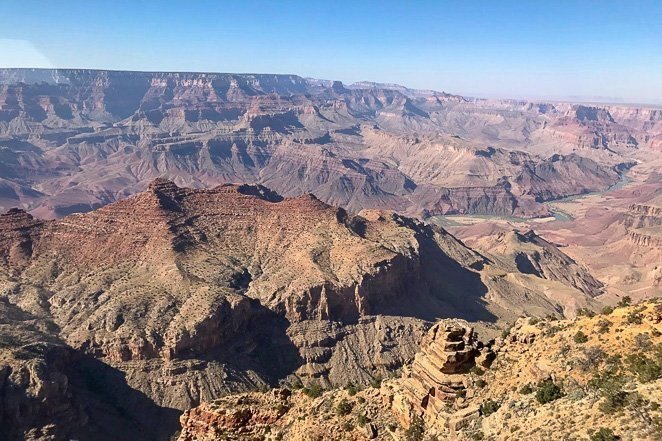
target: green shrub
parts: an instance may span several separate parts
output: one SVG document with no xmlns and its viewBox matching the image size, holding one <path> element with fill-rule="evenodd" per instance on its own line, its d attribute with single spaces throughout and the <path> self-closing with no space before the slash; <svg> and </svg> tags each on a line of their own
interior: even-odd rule
<svg viewBox="0 0 662 441">
<path fill-rule="evenodd" d="M 643 351 L 647 351 L 651 349 L 653 345 L 652 346 L 652 342 L 648 333 L 643 333 L 635 336 L 634 340 L 635 346 L 639 349 Z"/>
<path fill-rule="evenodd" d="M 540 321 L 540 319 L 535 317 L 528 320 L 530 325 L 535 325 L 539 323 Z"/>
<path fill-rule="evenodd" d="M 577 316 L 583 316 L 588 317 L 590 318 L 595 316 L 595 312 L 588 308 L 581 308 L 577 310 Z"/>
<path fill-rule="evenodd" d="M 481 378 L 477 379 L 474 383 L 476 387 L 480 388 L 484 388 L 487 384 L 487 382 Z"/>
<path fill-rule="evenodd" d="M 354 385 L 351 383 L 350 383 L 346 386 L 346 390 L 350 396 L 354 396 L 358 392 L 358 388 Z"/>
<path fill-rule="evenodd" d="M 625 362 L 630 371 L 637 376 L 638 380 L 644 383 L 654 381 L 662 377 L 662 366 L 659 360 L 654 360 L 649 358 L 642 354 L 631 354 L 626 357 Z"/>
<path fill-rule="evenodd" d="M 550 379 L 542 382 L 538 385 L 538 389 L 536 392 L 536 397 L 537 401 L 541 404 L 545 404 L 553 401 L 562 397 L 563 393 L 562 388 L 556 384 Z"/>
<path fill-rule="evenodd" d="M 610 428 L 601 428 L 590 436 L 590 441 L 615 441 L 619 439 Z"/>
<path fill-rule="evenodd" d="M 614 308 L 610 306 L 606 306 L 602 308 L 601 313 L 603 315 L 611 315 L 611 314 L 614 310 Z"/>
<path fill-rule="evenodd" d="M 366 415 L 362 414 L 361 414 L 357 416 L 357 421 L 360 426 L 364 426 L 370 422 L 370 420 Z"/>
<path fill-rule="evenodd" d="M 605 319 L 600 319 L 596 324 L 597 331 L 599 334 L 603 334 L 607 332 L 612 324 L 611 322 Z"/>
<path fill-rule="evenodd" d="M 411 423 L 409 427 L 405 432 L 405 439 L 408 441 L 422 441 L 424 433 L 424 425 L 423 421 L 421 417 L 416 414 L 412 419 Z"/>
<path fill-rule="evenodd" d="M 364 397 L 360 396 L 358 398 L 357 396 L 357 401 L 361 404 L 365 403 L 365 401 L 366 401 Z"/>
<path fill-rule="evenodd" d="M 528 384 L 527 384 L 523 386 L 522 387 L 519 392 L 520 394 L 525 395 L 531 394 L 533 391 L 532 387 Z"/>
<path fill-rule="evenodd" d="M 337 415 L 341 416 L 345 416 L 351 413 L 351 412 L 353 408 L 353 404 L 347 400 L 346 399 L 342 399 L 338 404 L 336 408 L 336 411 Z"/>
<path fill-rule="evenodd" d="M 588 382 L 588 387 L 597 391 L 605 399 L 600 403 L 599 408 L 603 413 L 611 414 L 622 408 L 626 403 L 629 394 L 622 389 L 626 381 L 620 373 L 617 365 L 608 365 L 601 372 L 597 372 Z"/>
<path fill-rule="evenodd" d="M 588 341 L 588 337 L 585 333 L 580 330 L 573 336 L 573 340 L 575 343 L 582 344 L 587 342 Z"/>
<path fill-rule="evenodd" d="M 322 395 L 323 390 L 321 386 L 317 383 L 313 383 L 308 387 L 304 387 L 302 391 L 306 395 L 311 398 L 316 398 Z"/>
<path fill-rule="evenodd" d="M 488 400 L 482 404 L 480 408 L 481 415 L 488 416 L 492 414 L 497 411 L 500 407 L 500 403 L 497 402 L 492 400 Z"/>
<path fill-rule="evenodd" d="M 382 380 L 382 376 L 379 374 L 375 375 L 377 376 L 372 377 L 370 384 L 373 388 L 380 388 L 381 386 Z"/>
<path fill-rule="evenodd" d="M 282 403 L 278 403 L 275 408 L 278 414 L 281 415 L 285 414 L 290 408 L 289 405 Z"/>
<path fill-rule="evenodd" d="M 625 318 L 626 322 L 629 324 L 642 324 L 643 320 L 643 318 L 641 314 L 636 312 L 630 312 Z"/>
<path fill-rule="evenodd" d="M 592 346 L 584 349 L 583 352 L 584 357 L 578 360 L 578 367 L 584 371 L 589 371 L 598 367 L 601 361 L 606 358 L 606 353 L 599 347 Z"/>
<path fill-rule="evenodd" d="M 625 296 L 617 303 L 617 307 L 625 307 L 629 306 L 632 302 L 632 300 L 630 296 Z"/>
<path fill-rule="evenodd" d="M 612 414 L 619 410 L 623 408 L 627 402 L 628 397 L 628 393 L 622 390 L 617 390 L 613 391 L 604 391 L 603 394 L 604 399 L 598 406 L 601 411 L 606 414 Z"/>
</svg>

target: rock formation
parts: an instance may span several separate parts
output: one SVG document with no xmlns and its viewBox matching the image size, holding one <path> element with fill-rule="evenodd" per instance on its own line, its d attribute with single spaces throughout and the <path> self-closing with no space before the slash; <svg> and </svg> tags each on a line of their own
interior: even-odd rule
<svg viewBox="0 0 662 441">
<path fill-rule="evenodd" d="M 17 208 L 0 216 L 0 301 L 25 316 L 65 354 L 57 364 L 44 361 L 46 375 L 60 378 L 47 398 L 75 407 L 78 400 L 113 403 L 128 433 L 138 434 L 121 416 L 125 411 L 148 424 L 156 418 L 164 422 L 153 430 L 146 430 L 145 438 L 160 437 L 176 424 L 172 413 L 228 393 L 272 385 L 280 381 L 315 382 L 325 386 L 369 383 L 373 377 L 397 370 L 413 357 L 431 322 L 444 317 L 461 317 L 485 328 L 520 314 L 546 315 L 566 308 L 597 306 L 591 297 L 569 286 L 574 304 L 510 281 L 517 269 L 502 267 L 463 245 L 445 230 L 389 212 L 367 210 L 356 216 L 328 205 L 309 195 L 287 199 L 262 186 L 225 184 L 209 190 L 180 188 L 168 180 L 154 180 L 145 192 L 85 214 L 70 215 L 60 220 L 42 221 Z M 113 422 L 83 410 L 81 433 L 97 433 Z M 8 372 L 17 394 L 40 394 L 29 389 L 17 364 L 8 362 Z M 9 340 L 6 351 L 18 351 L 22 345 L 15 346 L 11 315 L 2 334 Z M 87 382 L 69 390 L 83 365 Z M 39 422 L 45 418 L 30 412 L 22 417 Z M 466 334 L 466 351 L 471 351 L 471 333 Z M 122 395 L 135 397 L 125 405 L 120 404 Z M 4 417 L 13 422 L 17 416 L 9 410 Z"/>
<path fill-rule="evenodd" d="M 329 390 L 311 398 L 308 391 L 276 389 L 268 392 L 225 397 L 183 413 L 180 441 L 253 440 L 285 439 L 294 441 L 316 439 L 358 440 L 425 439 L 471 440 L 480 439 L 585 439 L 601 430 L 625 440 L 657 440 L 662 433 L 660 405 L 662 376 L 661 341 L 662 308 L 658 300 L 641 305 L 605 310 L 602 314 L 570 320 L 536 320 L 521 317 L 505 337 L 490 342 L 490 349 L 479 343 L 472 330 L 457 322 L 441 321 L 429 331 L 407 374 L 401 378 L 384 380 L 378 387 L 362 389 L 350 388 Z"/>
<path fill-rule="evenodd" d="M 351 86 L 288 75 L 249 75 L 201 73 L 158 73 L 76 70 L 2 69 L 0 75 L 0 209 L 20 207 L 42 218 L 58 218 L 76 212 L 86 212 L 141 191 L 155 178 L 166 177 L 181 185 L 210 188 L 228 182 L 257 182 L 289 197 L 309 192 L 326 202 L 357 212 L 364 208 L 388 209 L 411 215 L 424 216 L 451 213 L 528 216 L 545 216 L 549 212 L 541 202 L 566 196 L 602 190 L 617 182 L 622 171 L 660 146 L 661 121 L 660 110 L 508 101 L 473 100 L 434 91 L 415 91 L 398 86 L 361 83 Z"/>
</svg>

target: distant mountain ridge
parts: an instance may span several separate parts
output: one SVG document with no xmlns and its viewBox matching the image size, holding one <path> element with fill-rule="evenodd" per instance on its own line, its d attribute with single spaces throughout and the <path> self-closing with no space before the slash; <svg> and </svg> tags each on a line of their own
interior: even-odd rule
<svg viewBox="0 0 662 441">
<path fill-rule="evenodd" d="M 226 182 L 261 183 L 289 197 L 310 192 L 326 202 L 357 212 L 363 208 L 387 209 L 422 217 L 440 214 L 466 214 L 530 216 L 550 215 L 542 202 L 566 196 L 603 190 L 618 181 L 622 169 L 662 147 L 662 111 L 653 109 L 541 103 L 507 100 L 468 100 L 457 95 L 410 89 L 397 85 L 363 82 L 350 85 L 289 75 L 210 73 L 131 72 L 77 69 L 0 69 L 0 209 L 22 207 L 41 217 L 59 217 L 74 212 L 88 211 L 145 189 L 151 180 L 163 176 L 183 185 L 208 188 Z"/>
</svg>

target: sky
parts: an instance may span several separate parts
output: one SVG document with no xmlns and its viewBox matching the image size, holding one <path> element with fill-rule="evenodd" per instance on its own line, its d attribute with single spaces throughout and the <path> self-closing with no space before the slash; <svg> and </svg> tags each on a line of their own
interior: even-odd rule
<svg viewBox="0 0 662 441">
<path fill-rule="evenodd" d="M 662 0 L 646 1 L 489 0 L 417 1 L 209 1 L 2 0 L 0 19 L 0 67 L 44 67 L 130 70 L 259 73 L 289 73 L 350 83 L 363 80 L 396 83 L 415 88 L 431 89 L 473 96 L 645 103 L 662 104 Z"/>
</svg>

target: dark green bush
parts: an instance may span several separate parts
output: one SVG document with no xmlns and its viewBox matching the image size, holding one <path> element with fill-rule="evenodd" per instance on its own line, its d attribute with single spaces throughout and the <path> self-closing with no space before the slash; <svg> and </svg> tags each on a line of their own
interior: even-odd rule
<svg viewBox="0 0 662 441">
<path fill-rule="evenodd" d="M 497 411 L 500 407 L 500 403 L 497 402 L 492 400 L 488 400 L 482 404 L 480 408 L 481 415 L 488 416 L 492 414 Z"/>
<path fill-rule="evenodd" d="M 643 318 L 641 314 L 636 312 L 630 312 L 625 318 L 626 322 L 629 324 L 642 324 L 643 320 Z"/>
<path fill-rule="evenodd" d="M 598 406 L 601 411 L 606 414 L 612 414 L 621 409 L 626 405 L 628 397 L 628 393 L 622 390 L 617 390 L 613 391 L 603 391 L 604 400 Z"/>
<path fill-rule="evenodd" d="M 527 395 L 532 393 L 533 391 L 532 387 L 528 384 L 527 384 L 523 386 L 522 387 L 519 392 L 521 393 L 519 394 Z"/>
<path fill-rule="evenodd" d="M 538 389 L 536 392 L 536 398 L 539 403 L 544 404 L 551 402 L 562 397 L 563 396 L 563 392 L 561 387 L 553 382 L 551 379 L 542 382 L 538 385 Z"/>
<path fill-rule="evenodd" d="M 587 342 L 588 341 L 588 337 L 585 333 L 580 330 L 573 336 L 573 340 L 575 343 L 582 344 Z"/>
<path fill-rule="evenodd" d="M 409 427 L 405 432 L 405 437 L 406 441 L 422 441 L 425 430 L 424 429 L 424 423 L 421 417 L 416 414 L 413 418 Z"/>
<path fill-rule="evenodd" d="M 323 390 L 321 386 L 316 383 L 314 383 L 309 386 L 302 389 L 303 393 L 312 398 L 316 398 L 322 395 Z"/>
<path fill-rule="evenodd" d="M 596 324 L 597 331 L 599 334 L 603 334 L 607 332 L 612 324 L 611 322 L 605 319 L 600 319 Z"/>
<path fill-rule="evenodd" d="M 614 308 L 610 306 L 606 306 L 602 308 L 601 313 L 603 315 L 610 315 L 614 310 Z"/>
<path fill-rule="evenodd" d="M 594 311 L 593 311 L 588 308 L 581 308 L 577 310 L 577 315 L 580 316 L 590 317 L 589 318 L 596 316 L 595 315 Z"/>
<path fill-rule="evenodd" d="M 590 436 L 590 441 L 616 441 L 621 438 L 617 437 L 611 429 L 602 427 L 604 428 L 601 428 Z"/>
<path fill-rule="evenodd" d="M 338 404 L 336 408 L 336 413 L 340 416 L 345 416 L 351 413 L 354 404 L 345 399 L 342 399 Z"/>
<path fill-rule="evenodd" d="M 632 300 L 630 296 L 625 296 L 617 303 L 617 307 L 625 307 L 629 306 L 632 302 Z"/>
<path fill-rule="evenodd" d="M 478 366 L 474 366 L 471 370 L 471 372 L 478 376 L 482 376 L 485 372 L 483 369 Z"/>
<path fill-rule="evenodd" d="M 349 395 L 352 396 L 356 395 L 357 391 L 358 393 L 358 388 L 354 385 L 351 383 L 349 383 L 346 387 L 346 389 Z"/>
<path fill-rule="evenodd" d="M 644 355 L 645 354 L 631 354 L 626 357 L 625 362 L 629 370 L 636 375 L 638 380 L 644 383 L 654 381 L 662 377 L 662 366 L 660 362 L 649 358 Z"/>
<path fill-rule="evenodd" d="M 378 374 L 372 378 L 370 382 L 370 385 L 374 388 L 380 388 L 381 386 L 382 380 L 382 376 L 379 374 Z"/>
</svg>

